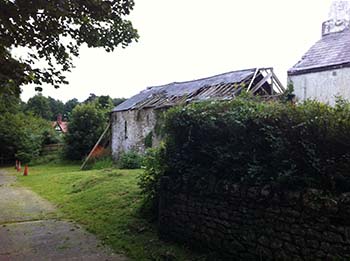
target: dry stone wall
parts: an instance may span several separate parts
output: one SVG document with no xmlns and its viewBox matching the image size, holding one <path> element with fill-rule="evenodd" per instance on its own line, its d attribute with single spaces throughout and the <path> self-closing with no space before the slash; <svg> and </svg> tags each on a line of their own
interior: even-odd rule
<svg viewBox="0 0 350 261">
<path fill-rule="evenodd" d="M 219 184 L 212 184 L 203 189 L 192 189 L 178 181 L 172 181 L 169 177 L 164 177 L 161 182 L 161 187 L 159 211 L 159 222 L 160 234 L 162 238 L 185 242 L 196 247 L 217 251 L 224 259 L 231 260 L 350 260 L 350 195 L 346 193 L 331 197 L 312 189 L 297 192 L 283 191 L 272 186 L 256 187 L 246 187 L 234 184 L 223 187 Z"/>
</svg>

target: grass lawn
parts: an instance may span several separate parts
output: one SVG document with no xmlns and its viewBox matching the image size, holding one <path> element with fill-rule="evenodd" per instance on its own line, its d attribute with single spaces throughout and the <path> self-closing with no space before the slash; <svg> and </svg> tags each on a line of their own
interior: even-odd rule
<svg viewBox="0 0 350 261">
<path fill-rule="evenodd" d="M 141 198 L 137 184 L 137 177 L 142 170 L 126 170 L 108 169 L 102 170 L 80 171 L 77 165 L 66 166 L 62 165 L 44 165 L 29 168 L 29 176 L 25 177 L 21 176 L 18 179 L 21 185 L 28 187 L 43 197 L 56 204 L 59 210 L 58 215 L 62 218 L 76 221 L 82 225 L 89 231 L 97 235 L 105 244 L 109 245 L 118 253 L 122 253 L 134 260 L 204 260 L 204 258 L 192 253 L 184 247 L 160 241 L 157 236 L 155 226 L 149 223 L 141 217 L 138 210 L 141 203 Z"/>
</svg>

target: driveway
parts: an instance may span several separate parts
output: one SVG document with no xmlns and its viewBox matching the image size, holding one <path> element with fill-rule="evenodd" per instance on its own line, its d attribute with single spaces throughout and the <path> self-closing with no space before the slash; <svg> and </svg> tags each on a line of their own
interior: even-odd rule
<svg viewBox="0 0 350 261">
<path fill-rule="evenodd" d="M 55 215 L 56 209 L 51 203 L 43 199 L 33 192 L 29 190 L 16 185 L 16 177 L 0 169 L 0 261 L 45 260 L 80 260 L 95 261 L 108 260 L 123 261 L 128 259 L 123 256 L 114 254 L 109 248 L 102 246 L 98 239 L 93 235 L 87 232 L 77 224 L 61 220 L 55 219 Z"/>
</svg>

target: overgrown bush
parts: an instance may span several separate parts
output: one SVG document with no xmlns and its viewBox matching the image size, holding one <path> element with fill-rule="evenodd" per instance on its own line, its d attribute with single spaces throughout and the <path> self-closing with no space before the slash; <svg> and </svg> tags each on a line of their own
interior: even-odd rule
<svg viewBox="0 0 350 261">
<path fill-rule="evenodd" d="M 146 148 L 152 148 L 153 144 L 153 132 L 151 132 L 153 131 L 149 132 L 146 136 L 144 140 L 144 144 Z"/>
<path fill-rule="evenodd" d="M 164 160 L 164 156 L 165 150 L 164 144 L 162 144 L 158 147 L 147 150 L 143 163 L 145 170 L 140 174 L 138 184 L 141 189 L 141 192 L 144 196 L 145 201 L 144 202 L 144 206 L 152 213 L 156 213 L 158 206 L 159 194 L 158 196 L 159 186 L 159 182 L 164 173 L 166 168 L 166 163 L 162 160 Z"/>
<path fill-rule="evenodd" d="M 10 158 L 17 158 L 24 163 L 28 163 L 39 156 L 42 145 L 45 137 L 45 133 L 48 132 L 51 127 L 48 121 L 32 116 L 31 114 L 26 115 L 20 112 L 15 114 L 7 112 L 0 114 L 0 155 L 5 155 Z"/>
<path fill-rule="evenodd" d="M 141 168 L 143 157 L 134 151 L 128 151 L 130 152 L 125 152 L 121 154 L 120 158 L 118 161 L 118 167 L 121 169 L 137 169 Z"/>
<path fill-rule="evenodd" d="M 282 190 L 300 190 L 308 188 L 320 189 L 328 193 L 350 192 L 350 104 L 342 100 L 338 101 L 334 108 L 315 101 L 308 101 L 302 104 L 298 105 L 261 101 L 256 98 L 237 98 L 228 102 L 194 103 L 185 107 L 178 107 L 169 110 L 166 116 L 165 125 L 166 138 L 164 152 L 146 168 L 152 170 L 145 173 L 140 186 L 150 199 L 157 193 L 153 188 L 157 189 L 153 180 L 158 180 L 163 173 L 172 179 L 180 186 L 186 187 L 191 191 L 204 191 L 219 182 L 223 188 L 228 183 L 236 183 L 257 186 L 271 185 Z M 150 180 L 149 184 L 143 180 Z"/>
</svg>

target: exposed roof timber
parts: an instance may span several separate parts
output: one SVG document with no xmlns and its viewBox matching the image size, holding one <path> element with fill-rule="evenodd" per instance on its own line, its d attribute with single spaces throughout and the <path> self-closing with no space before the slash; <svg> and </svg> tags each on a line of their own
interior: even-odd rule
<svg viewBox="0 0 350 261">
<path fill-rule="evenodd" d="M 285 89 L 273 72 L 273 68 L 255 68 L 251 69 L 231 72 L 198 80 L 178 83 L 173 83 L 156 87 L 151 87 L 132 97 L 114 109 L 114 111 L 120 111 L 149 108 L 158 108 L 167 107 L 190 102 L 209 100 L 230 100 L 237 96 L 241 91 L 246 90 L 258 95 L 274 95 L 278 93 L 282 93 Z"/>
<path fill-rule="evenodd" d="M 258 72 L 259 72 L 259 68 L 257 68 L 249 85 L 247 89 L 247 92 L 249 92 L 253 84 Z"/>
<path fill-rule="evenodd" d="M 286 91 L 286 89 L 282 83 L 280 81 L 276 75 L 273 70 L 271 70 L 272 74 L 272 79 L 274 83 L 274 85 L 280 93 L 282 93 Z"/>
<path fill-rule="evenodd" d="M 273 68 L 261 68 L 263 69 L 259 69 L 259 71 L 265 73 L 266 75 L 260 82 L 256 83 L 253 89 L 249 88 L 248 87 L 247 92 L 251 91 L 253 94 L 255 93 L 266 83 L 270 82 L 269 84 L 271 89 L 271 93 L 267 93 L 267 94 L 272 95 L 274 94 L 276 88 L 276 92 L 278 93 L 282 93 L 286 90 L 285 88 L 277 77 L 273 70 Z M 252 79 L 251 84 L 252 86 L 254 83 L 254 81 L 256 77 L 256 75 L 255 74 L 255 78 Z M 261 89 L 265 92 L 266 94 L 266 91 L 265 89 Z"/>
</svg>

